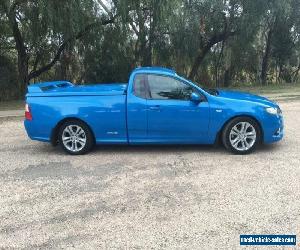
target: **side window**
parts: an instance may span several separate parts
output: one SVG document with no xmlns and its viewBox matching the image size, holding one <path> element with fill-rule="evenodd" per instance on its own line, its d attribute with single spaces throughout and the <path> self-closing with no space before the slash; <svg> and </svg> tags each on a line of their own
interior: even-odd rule
<svg viewBox="0 0 300 250">
<path fill-rule="evenodd" d="M 193 91 L 193 90 L 192 86 L 190 86 L 182 82 L 171 77 L 149 74 L 148 77 L 148 82 L 150 90 L 151 98 L 154 99 L 168 99 L 185 100 L 189 100 L 190 96 Z"/>
<path fill-rule="evenodd" d="M 142 74 L 137 74 L 135 77 L 133 85 L 133 92 L 135 96 L 146 99 L 148 96 L 146 85 L 146 75 Z"/>
</svg>

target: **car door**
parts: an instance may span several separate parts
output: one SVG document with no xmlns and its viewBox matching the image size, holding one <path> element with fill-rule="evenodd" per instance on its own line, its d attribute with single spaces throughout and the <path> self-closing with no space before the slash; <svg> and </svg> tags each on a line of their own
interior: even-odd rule
<svg viewBox="0 0 300 250">
<path fill-rule="evenodd" d="M 147 82 L 150 93 L 147 101 L 148 111 L 148 139 L 154 142 L 171 143 L 206 143 L 208 135 L 209 117 L 209 104 L 203 94 L 199 90 L 187 83 L 182 81 L 174 76 L 169 76 L 154 74 L 147 74 Z M 190 100 L 191 94 L 195 92 L 202 97 L 200 102 L 194 102 Z"/>
</svg>

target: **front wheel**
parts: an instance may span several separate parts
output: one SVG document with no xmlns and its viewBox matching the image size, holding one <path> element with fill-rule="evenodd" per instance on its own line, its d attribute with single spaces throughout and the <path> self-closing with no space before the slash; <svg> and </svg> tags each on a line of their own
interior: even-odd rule
<svg viewBox="0 0 300 250">
<path fill-rule="evenodd" d="M 225 147 L 229 150 L 237 154 L 246 154 L 252 152 L 256 147 L 259 143 L 261 139 L 261 131 L 258 123 L 254 120 L 248 117 L 237 117 L 229 122 L 225 127 L 222 134 L 222 140 Z"/>
<path fill-rule="evenodd" d="M 80 121 L 76 120 L 70 120 L 66 122 L 60 127 L 59 136 L 59 140 L 62 147 L 66 152 L 73 155 L 77 155 L 84 154 L 91 150 L 91 149 L 94 144 L 93 136 L 88 126 L 84 123 Z"/>
</svg>

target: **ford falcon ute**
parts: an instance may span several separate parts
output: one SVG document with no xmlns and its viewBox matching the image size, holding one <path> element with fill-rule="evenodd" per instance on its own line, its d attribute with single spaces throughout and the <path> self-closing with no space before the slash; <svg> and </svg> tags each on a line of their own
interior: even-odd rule
<svg viewBox="0 0 300 250">
<path fill-rule="evenodd" d="M 131 73 L 128 83 L 101 84 L 89 85 L 78 85 L 65 81 L 48 82 L 29 85 L 26 99 L 24 124 L 28 135 L 31 139 L 46 142 L 50 142 L 54 145 L 60 145 L 67 153 L 75 155 L 82 154 L 89 152 L 95 144 L 128 144 L 132 145 L 159 144 L 214 144 L 220 141 L 228 151 L 238 154 L 246 154 L 251 152 L 261 143 L 272 143 L 283 139 L 283 119 L 280 107 L 275 103 L 266 98 L 251 94 L 234 91 L 222 90 L 207 90 L 180 76 L 174 70 L 157 67 L 142 67 L 136 69 Z"/>
</svg>

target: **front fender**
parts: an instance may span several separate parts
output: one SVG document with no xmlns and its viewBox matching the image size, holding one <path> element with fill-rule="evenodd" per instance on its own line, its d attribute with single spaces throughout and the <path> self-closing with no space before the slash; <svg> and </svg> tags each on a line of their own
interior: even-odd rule
<svg viewBox="0 0 300 250">
<path fill-rule="evenodd" d="M 222 130 L 227 122 L 231 120 L 236 117 L 243 116 L 247 116 L 252 118 L 258 122 L 261 127 L 263 135 L 266 127 L 264 107 L 250 101 L 240 100 L 227 99 L 223 98 L 215 98 L 210 102 L 211 112 L 210 133 L 213 135 L 218 135 Z"/>
</svg>

